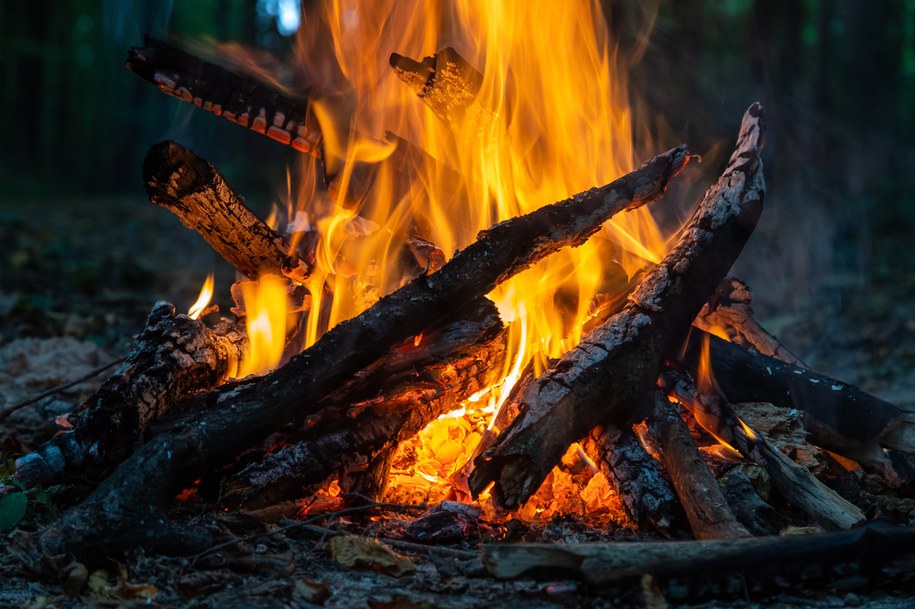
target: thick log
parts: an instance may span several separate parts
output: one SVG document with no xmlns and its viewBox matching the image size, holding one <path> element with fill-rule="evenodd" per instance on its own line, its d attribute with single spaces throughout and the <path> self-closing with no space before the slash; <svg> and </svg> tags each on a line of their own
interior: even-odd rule
<svg viewBox="0 0 915 609">
<path fill-rule="evenodd" d="M 681 146 L 654 158 L 638 170 L 607 185 L 542 208 L 524 216 L 495 225 L 435 273 L 422 276 L 382 299 L 358 316 L 339 324 L 282 368 L 258 379 L 223 388 L 185 403 L 186 414 L 159 429 L 159 436 L 143 445 L 108 478 L 78 508 L 72 509 L 41 536 L 46 549 L 56 553 L 69 549 L 85 554 L 109 551 L 116 553 L 138 546 L 158 547 L 160 533 L 169 534 L 153 526 L 137 527 L 137 521 L 163 522 L 155 509 L 168 503 L 175 489 L 198 478 L 260 442 L 285 423 L 315 413 L 319 401 L 395 345 L 456 312 L 513 275 L 563 247 L 580 245 L 614 214 L 660 198 L 673 178 L 684 168 L 689 158 L 686 148 Z M 96 534 L 100 524 L 110 532 L 103 539 Z"/>
<path fill-rule="evenodd" d="M 256 507 L 302 496 L 313 486 L 335 473 L 342 486 L 357 476 L 363 477 L 361 492 L 383 490 L 386 476 L 385 455 L 438 417 L 458 407 L 461 401 L 497 380 L 494 375 L 500 368 L 505 355 L 507 333 L 493 304 L 482 298 L 459 316 L 423 332 L 420 344 L 415 346 L 413 338 L 403 343 L 320 402 L 318 413 L 307 421 L 300 439 L 255 461 L 229 480 L 224 497 L 227 503 Z"/>
<path fill-rule="evenodd" d="M 664 394 L 658 391 L 655 397 L 655 406 L 649 427 L 658 444 L 660 454 L 679 497 L 694 535 L 695 539 L 736 539 L 750 536 L 749 532 L 734 516 L 718 484 L 692 438 L 686 424 Z"/>
<path fill-rule="evenodd" d="M 307 101 L 295 99 L 254 78 L 235 73 L 145 35 L 144 46 L 129 48 L 125 67 L 144 80 L 158 87 L 160 91 L 271 138 L 296 150 L 319 157 L 323 156 L 322 137 L 317 120 Z"/>
<path fill-rule="evenodd" d="M 660 464 L 646 451 L 630 428 L 605 425 L 595 427 L 582 444 L 587 454 L 595 463 L 619 497 L 628 516 L 640 529 L 649 526 L 668 537 L 685 526 L 685 515 L 668 478 Z"/>
<path fill-rule="evenodd" d="M 185 226 L 197 232 L 225 259 L 243 274 L 253 279 L 263 274 L 281 274 L 300 285 L 306 281 L 314 265 L 314 260 L 304 261 L 293 252 L 289 242 L 248 209 L 243 200 L 213 165 L 177 143 L 165 141 L 151 147 L 144 161 L 143 176 L 145 187 L 152 202 L 173 212 Z"/>
<path fill-rule="evenodd" d="M 752 306 L 752 293 L 748 285 L 740 280 L 732 277 L 721 282 L 712 297 L 693 322 L 695 326 L 707 332 L 718 334 L 714 330 L 725 330 L 730 341 L 747 348 L 751 348 L 762 354 L 802 367 L 807 367 L 801 360 L 783 345 L 755 319 Z"/>
<path fill-rule="evenodd" d="M 764 466 L 780 494 L 824 527 L 830 529 L 846 529 L 865 521 L 864 513 L 820 481 L 807 469 L 793 461 L 772 445 L 764 434 L 756 432 L 737 417 L 730 405 L 722 397 L 710 392 L 699 394 L 692 385 L 680 377 L 674 383 L 670 380 L 676 376 L 666 372 L 662 377 L 665 391 L 675 396 L 683 406 L 689 409 L 701 426 L 714 436 L 725 441 L 744 456 Z"/>
<path fill-rule="evenodd" d="M 519 506 L 534 493 L 568 447 L 600 423 L 623 424 L 646 416 L 661 363 L 685 338 L 693 319 L 732 265 L 755 226 L 763 207 L 764 187 L 760 155 L 764 128 L 761 105 L 755 104 L 745 113 L 735 151 L 719 181 L 709 189 L 695 214 L 683 229 L 678 243 L 659 265 L 648 272 L 621 312 L 587 335 L 583 341 L 562 357 L 557 364 L 525 388 L 518 398 L 521 414 L 500 436 L 497 444 L 475 460 L 476 468 L 470 479 L 470 489 L 477 495 L 493 483 L 492 496 L 498 505 L 511 509 Z"/>
<path fill-rule="evenodd" d="M 872 522 L 864 526 L 848 531 L 807 535 L 782 536 L 731 540 L 572 544 L 490 544 L 483 547 L 483 563 L 490 574 L 502 579 L 541 574 L 554 580 L 558 571 L 576 575 L 594 586 L 605 586 L 626 581 L 637 581 L 643 574 L 651 574 L 663 583 L 674 580 L 689 587 L 689 582 L 730 575 L 740 576 L 743 585 L 735 588 L 745 595 L 747 584 L 762 576 L 790 581 L 802 581 L 815 578 L 821 581 L 854 583 L 871 588 L 887 580 L 904 581 L 911 579 L 911 561 L 915 555 L 915 529 Z"/>
<path fill-rule="evenodd" d="M 802 410 L 805 427 L 813 444 L 856 461 L 866 469 L 882 476 L 890 483 L 898 485 L 906 481 L 906 476 L 895 468 L 893 462 L 883 449 L 892 449 L 908 455 L 915 455 L 915 413 L 908 412 L 842 381 L 743 348 L 696 329 L 691 335 L 686 350 L 679 359 L 688 370 L 696 370 L 701 357 L 703 341 L 708 340 L 712 368 L 721 391 L 732 402 L 767 402 L 780 406 Z"/>
<path fill-rule="evenodd" d="M 128 356 L 112 375 L 69 421 L 74 428 L 51 439 L 34 452 L 18 458 L 14 478 L 28 487 L 45 486 L 63 482 L 95 482 L 109 468 L 124 460 L 136 446 L 144 430 L 181 399 L 217 386 L 233 375 L 247 345 L 245 328 L 224 321 L 211 331 L 203 322 L 175 312 L 174 306 L 159 301 L 149 314 L 146 324 Z"/>
</svg>

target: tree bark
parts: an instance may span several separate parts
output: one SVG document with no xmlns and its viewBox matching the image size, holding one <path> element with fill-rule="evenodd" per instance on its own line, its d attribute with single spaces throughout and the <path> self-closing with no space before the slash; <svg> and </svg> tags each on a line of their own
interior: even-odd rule
<svg viewBox="0 0 915 609">
<path fill-rule="evenodd" d="M 883 449 L 892 449 L 908 455 L 915 455 L 915 415 L 865 392 L 857 387 L 788 363 L 753 352 L 695 329 L 680 360 L 686 369 L 697 370 L 704 340 L 708 340 L 712 368 L 721 391 L 732 402 L 767 402 L 787 408 L 796 408 L 803 411 L 805 428 L 810 434 L 810 441 L 816 445 L 854 460 L 868 470 L 880 475 L 896 486 L 907 481 L 905 475 L 896 470 L 890 457 Z"/>
<path fill-rule="evenodd" d="M 151 311 L 144 328 L 125 361 L 75 415 L 69 418 L 73 429 L 54 437 L 34 452 L 18 458 L 14 478 L 28 487 L 47 486 L 58 483 L 79 481 L 93 483 L 109 468 L 124 460 L 137 445 L 145 429 L 181 399 L 217 386 L 236 372 L 235 367 L 247 346 L 247 335 L 243 328 L 225 321 L 211 331 L 203 322 L 175 312 L 174 306 L 158 301 Z"/>
<path fill-rule="evenodd" d="M 764 186 L 760 153 L 764 128 L 761 105 L 753 104 L 744 116 L 736 149 L 722 177 L 708 192 L 691 220 L 684 227 L 677 245 L 656 268 L 649 271 L 622 311 L 595 330 L 551 368 L 522 391 L 518 399 L 522 414 L 501 434 L 497 444 L 475 460 L 476 468 L 470 479 L 470 489 L 477 495 L 494 482 L 491 494 L 498 505 L 513 510 L 533 494 L 568 447 L 600 423 L 624 424 L 647 415 L 661 363 L 685 338 L 693 319 L 732 265 L 755 226 L 763 207 Z"/>
<path fill-rule="evenodd" d="M 228 183 L 213 165 L 177 143 L 165 141 L 151 147 L 144 161 L 143 177 L 147 192 L 152 202 L 173 212 L 185 226 L 197 232 L 225 259 L 244 275 L 253 279 L 264 273 L 284 275 L 299 285 L 303 285 L 314 267 L 313 257 L 307 261 L 301 259 L 294 253 L 288 241 L 277 233 L 246 207 L 244 201 Z"/>
<path fill-rule="evenodd" d="M 381 300 L 358 316 L 339 324 L 282 368 L 255 380 L 226 386 L 184 403 L 185 414 L 159 429 L 159 435 L 142 446 L 81 504 L 67 513 L 41 536 L 47 551 L 105 552 L 107 543 L 116 554 L 135 546 L 155 547 L 158 535 L 151 526 L 144 530 L 135 523 L 147 519 L 163 522 L 155 509 L 168 503 L 175 489 L 206 474 L 209 469 L 221 465 L 265 439 L 267 435 L 288 422 L 314 414 L 319 401 L 395 345 L 461 309 L 508 278 L 560 248 L 581 244 L 614 214 L 660 198 L 674 176 L 681 171 L 690 158 L 682 145 L 651 160 L 638 170 L 607 185 L 494 226 L 435 273 L 417 279 Z M 98 526 L 106 526 L 110 534 L 101 539 L 97 534 Z"/>
<path fill-rule="evenodd" d="M 749 531 L 735 518 L 717 482 L 695 444 L 685 423 L 663 393 L 658 392 L 655 397 L 655 406 L 650 425 L 651 432 L 657 441 L 665 468 L 671 478 L 696 539 L 736 539 L 750 536 Z"/>
<path fill-rule="evenodd" d="M 317 119 L 306 101 L 294 99 L 251 77 L 240 75 L 145 35 L 144 46 L 129 48 L 125 67 L 141 78 L 155 85 L 164 93 L 184 101 L 290 146 L 298 151 L 319 157 L 323 157 L 322 138 Z"/>
</svg>

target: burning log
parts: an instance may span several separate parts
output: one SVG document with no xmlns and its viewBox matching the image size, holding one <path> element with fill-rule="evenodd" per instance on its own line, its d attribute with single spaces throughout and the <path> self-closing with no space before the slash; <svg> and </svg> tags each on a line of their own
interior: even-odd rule
<svg viewBox="0 0 915 609">
<path fill-rule="evenodd" d="M 321 131 L 308 103 L 291 98 L 248 76 L 240 75 L 166 44 L 149 36 L 144 36 L 144 46 L 129 48 L 125 67 L 141 78 L 155 85 L 163 92 L 184 101 L 290 146 L 298 151 L 319 157 L 323 156 Z"/>
<path fill-rule="evenodd" d="M 235 367 L 247 345 L 247 335 L 242 328 L 225 321 L 212 330 L 199 321 L 177 313 L 172 305 L 161 301 L 152 308 L 145 327 L 125 361 L 77 413 L 69 418 L 72 429 L 53 438 L 37 450 L 18 459 L 14 478 L 28 487 L 47 486 L 76 478 L 94 482 L 108 468 L 124 460 L 135 447 L 145 429 L 181 399 L 217 386 L 235 373 Z"/>
<path fill-rule="evenodd" d="M 764 466 L 777 489 L 790 502 L 802 510 L 824 527 L 832 529 L 843 529 L 852 527 L 864 521 L 865 516 L 859 509 L 821 482 L 805 468 L 793 461 L 772 445 L 765 435 L 756 432 L 739 419 L 725 400 L 716 394 L 707 392 L 700 395 L 687 381 L 670 373 L 664 373 L 663 379 L 666 390 L 674 394 L 683 406 L 689 409 L 701 426 L 714 436 L 723 440 L 736 449 L 745 457 Z"/>
<path fill-rule="evenodd" d="M 361 476 L 359 492 L 383 490 L 386 482 L 386 459 L 399 443 L 418 432 L 438 417 L 456 408 L 461 401 L 495 381 L 492 370 L 499 370 L 505 354 L 507 333 L 493 304 L 482 297 L 460 315 L 423 332 L 420 344 L 416 346 L 412 338 L 398 346 L 319 403 L 317 413 L 307 421 L 303 439 L 275 451 L 247 467 L 228 482 L 224 498 L 227 502 L 263 505 L 301 496 L 308 486 L 322 482 L 336 472 L 342 485 L 352 481 L 353 476 Z"/>
<path fill-rule="evenodd" d="M 693 322 L 695 326 L 707 332 L 714 333 L 715 328 L 723 328 L 727 333 L 730 341 L 747 348 L 751 348 L 764 355 L 805 368 L 805 364 L 759 324 L 754 317 L 752 306 L 752 293 L 748 285 L 736 278 L 726 278 L 717 288 L 714 295 Z"/>
<path fill-rule="evenodd" d="M 667 536 L 679 528 L 684 519 L 684 514 L 672 487 L 660 464 L 644 449 L 631 429 L 608 425 L 595 427 L 582 444 L 586 452 L 597 465 L 619 497 L 628 516 L 641 528 L 648 525 Z"/>
<path fill-rule="evenodd" d="M 476 459 L 476 469 L 470 477 L 470 489 L 477 495 L 494 482 L 493 499 L 504 508 L 516 508 L 534 493 L 569 445 L 601 423 L 621 423 L 645 416 L 662 361 L 685 339 L 691 323 L 742 249 L 763 209 L 764 186 L 760 153 L 764 128 L 761 105 L 753 104 L 744 116 L 736 148 L 721 179 L 708 191 L 693 218 L 685 225 L 677 245 L 657 267 L 649 271 L 622 311 L 594 331 L 519 395 L 522 413 L 501 435 L 497 444 Z"/>
<path fill-rule="evenodd" d="M 466 122 L 480 127 L 492 123 L 494 116 L 492 112 L 482 107 L 477 98 L 483 82 L 483 76 L 453 48 L 447 47 L 431 56 L 426 57 L 420 62 L 393 52 L 390 57 L 390 65 L 397 76 L 413 90 L 416 94 L 437 117 L 447 124 L 458 126 Z"/>
<path fill-rule="evenodd" d="M 295 256 L 289 243 L 246 207 L 243 200 L 227 182 L 213 165 L 175 142 L 165 141 L 151 147 L 144 162 L 143 177 L 147 192 L 152 202 L 173 212 L 185 226 L 197 232 L 224 258 L 243 274 L 253 279 L 264 273 L 282 274 L 301 286 L 308 277 L 313 267 L 313 260 L 307 262 Z"/>
<path fill-rule="evenodd" d="M 883 578 L 893 579 L 908 578 L 915 545 L 915 529 L 873 522 L 853 530 L 829 533 L 729 540 L 713 540 L 658 543 L 654 542 L 570 544 L 492 544 L 483 546 L 483 564 L 497 578 L 516 578 L 528 573 L 548 573 L 553 579 L 558 571 L 575 574 L 594 586 L 604 586 L 629 580 L 636 580 L 645 573 L 663 580 L 679 579 L 691 581 L 730 575 L 740 576 L 741 585 L 735 588 L 745 594 L 747 583 L 766 576 L 791 581 L 814 578 L 850 582 L 858 575 L 861 586 L 873 585 Z"/>
<path fill-rule="evenodd" d="M 750 536 L 749 532 L 735 517 L 731 511 L 721 489 L 695 444 L 686 425 L 663 393 L 657 392 L 655 399 L 655 407 L 651 419 L 650 428 L 658 443 L 659 451 L 666 468 L 670 475 L 696 539 L 736 539 Z"/>
<path fill-rule="evenodd" d="M 701 356 L 703 342 L 708 340 L 711 366 L 721 391 L 731 402 L 768 402 L 779 406 L 803 410 L 805 428 L 810 434 L 810 441 L 816 445 L 854 460 L 868 470 L 879 474 L 892 484 L 899 485 L 907 480 L 895 467 L 891 457 L 882 449 L 891 449 L 907 455 L 915 455 L 915 415 L 865 392 L 857 387 L 811 371 L 746 349 L 695 329 L 680 361 L 690 370 L 696 370 Z"/>
<path fill-rule="evenodd" d="M 172 538 L 165 542 L 160 536 L 173 536 L 175 531 L 165 525 L 156 508 L 167 503 L 176 489 L 205 475 L 211 468 L 221 466 L 289 421 L 313 414 L 319 401 L 395 345 L 461 309 L 508 278 L 561 248 L 581 244 L 614 214 L 660 198 L 673 178 L 684 168 L 690 156 L 682 145 L 648 161 L 639 169 L 607 185 L 494 226 L 435 273 L 422 276 L 382 299 L 363 313 L 336 326 L 283 367 L 263 377 L 213 391 L 182 404 L 182 415 L 159 427 L 157 436 L 139 448 L 81 504 L 68 512 L 41 536 L 46 549 L 54 553 L 68 549 L 87 555 L 98 551 L 119 553 L 134 546 L 167 547 L 169 551 L 187 550 L 202 538 L 183 534 L 184 548 Z M 96 533 L 101 523 L 109 533 L 103 540 Z M 144 528 L 135 524 L 142 520 L 148 523 Z"/>
</svg>

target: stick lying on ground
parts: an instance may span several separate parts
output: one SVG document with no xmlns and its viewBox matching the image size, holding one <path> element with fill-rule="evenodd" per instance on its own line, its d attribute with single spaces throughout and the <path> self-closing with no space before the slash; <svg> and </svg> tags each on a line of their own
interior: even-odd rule
<svg viewBox="0 0 915 609">
<path fill-rule="evenodd" d="M 145 429 L 181 399 L 217 386 L 236 372 L 231 363 L 239 362 L 248 342 L 244 327 L 224 322 L 212 331 L 201 321 L 176 313 L 172 305 L 160 301 L 153 308 L 141 333 L 126 360 L 76 414 L 69 418 L 73 429 L 51 439 L 37 450 L 18 459 L 14 478 L 28 487 L 47 486 L 75 477 L 93 483 L 105 470 L 126 458 L 135 447 Z"/>
<path fill-rule="evenodd" d="M 761 105 L 755 104 L 744 114 L 737 146 L 721 179 L 708 191 L 693 218 L 685 225 L 678 243 L 658 266 L 649 271 L 622 311 L 591 333 L 549 370 L 524 389 L 518 397 L 521 413 L 500 436 L 496 445 L 477 458 L 469 488 L 477 495 L 493 483 L 492 494 L 496 504 L 510 509 L 518 507 L 534 493 L 570 444 L 587 434 L 596 424 L 629 422 L 647 414 L 661 362 L 684 340 L 694 318 L 731 266 L 755 226 L 763 207 L 764 187 L 760 154 L 764 129 Z"/>
<path fill-rule="evenodd" d="M 575 574 L 591 584 L 601 586 L 638 578 L 647 573 L 664 580 L 679 578 L 691 581 L 732 574 L 752 580 L 767 574 L 783 579 L 802 580 L 806 577 L 819 577 L 851 583 L 857 574 L 859 586 L 872 586 L 883 579 L 911 579 L 910 563 L 915 551 L 915 529 L 873 522 L 854 530 L 812 535 L 795 535 L 731 540 L 574 544 L 491 544 L 483 547 L 483 563 L 491 574 L 500 578 L 515 578 L 527 573 L 545 573 L 552 579 L 559 572 Z M 745 594 L 747 581 L 736 589 Z"/>
<path fill-rule="evenodd" d="M 857 387 L 785 362 L 753 352 L 694 328 L 680 362 L 689 370 L 697 370 L 704 341 L 708 341 L 712 368 L 721 391 L 732 402 L 768 402 L 779 406 L 803 410 L 804 427 L 810 434 L 810 441 L 816 445 L 854 460 L 870 471 L 877 473 L 893 484 L 902 484 L 906 479 L 894 467 L 891 457 L 883 449 L 892 449 L 908 455 L 915 454 L 915 413 L 906 411 L 863 391 Z"/>
<path fill-rule="evenodd" d="M 298 284 L 303 284 L 313 269 L 314 261 L 305 262 L 294 254 L 288 241 L 277 233 L 246 207 L 244 202 L 213 165 L 177 143 L 165 141 L 151 147 L 144 161 L 143 176 L 145 187 L 152 202 L 173 212 L 185 226 L 197 232 L 226 260 L 247 277 L 254 279 L 264 273 L 281 274 Z"/>
<path fill-rule="evenodd" d="M 219 389 L 183 404 L 184 415 L 159 428 L 157 436 L 142 446 L 107 479 L 83 503 L 67 513 L 41 536 L 46 549 L 55 553 L 69 549 L 80 554 L 119 553 L 138 546 L 163 547 L 173 553 L 205 541 L 184 531 L 178 542 L 156 509 L 169 501 L 175 489 L 205 475 L 210 468 L 222 466 L 244 450 L 252 448 L 285 423 L 313 414 L 319 401 L 395 345 L 454 314 L 508 278 L 563 247 L 580 245 L 614 214 L 659 199 L 690 158 L 682 145 L 649 161 L 638 170 L 607 185 L 494 226 L 435 273 L 421 277 L 383 298 L 359 316 L 339 324 L 282 368 L 260 378 Z M 96 532 L 103 525 L 109 533 L 102 540 Z"/>
<path fill-rule="evenodd" d="M 423 332 L 421 343 L 417 347 L 411 338 L 321 401 L 318 413 L 308 420 L 302 439 L 262 457 L 231 478 L 226 485 L 224 501 L 230 504 L 244 503 L 249 509 L 307 495 L 309 486 L 320 483 L 333 473 L 343 486 L 360 474 L 381 454 L 391 450 L 441 415 L 457 408 L 461 401 L 495 381 L 494 372 L 500 370 L 505 353 L 507 330 L 501 322 L 495 307 L 488 299 L 481 298 L 458 316 Z M 384 470 L 372 474 L 379 479 L 372 485 L 376 492 L 384 487 Z"/>
<path fill-rule="evenodd" d="M 130 47 L 125 66 L 141 78 L 157 86 L 162 92 L 270 137 L 299 151 L 319 157 L 323 155 L 321 133 L 316 119 L 307 102 L 291 98 L 250 77 L 237 74 L 148 36 L 144 36 L 144 47 Z"/>
</svg>

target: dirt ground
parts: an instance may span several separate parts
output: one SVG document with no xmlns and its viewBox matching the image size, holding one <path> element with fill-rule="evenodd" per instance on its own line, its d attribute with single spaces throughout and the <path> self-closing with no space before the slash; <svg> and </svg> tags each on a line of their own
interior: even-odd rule
<svg viewBox="0 0 915 609">
<path fill-rule="evenodd" d="M 170 214 L 139 197 L 0 203 L 0 410 L 60 382 L 77 377 L 125 353 L 154 301 L 165 298 L 184 311 L 193 300 L 206 273 L 216 269 L 218 300 L 226 311 L 232 274 L 197 236 L 184 229 Z M 71 595 L 61 558 L 33 562 L 36 555 L 29 530 L 54 517 L 53 497 L 17 532 L 4 534 L 5 547 L 0 557 L 0 607 L 180 606 L 195 607 L 479 607 L 598 607 L 659 606 L 636 590 L 594 591 L 575 581 L 530 579 L 502 583 L 487 577 L 479 560 L 408 552 L 416 571 L 401 577 L 345 568 L 326 557 L 323 540 L 291 533 L 266 537 L 211 555 L 193 564 L 189 560 L 139 556 L 124 567 L 126 576 L 120 583 L 114 571 Z M 778 310 L 779 297 L 745 275 L 756 295 L 764 324 L 813 368 L 861 387 L 900 406 L 915 407 L 915 277 L 886 264 L 862 273 L 825 273 L 805 305 L 782 315 Z M 865 607 L 871 609 L 900 609 L 915 605 L 915 598 L 900 590 L 830 590 L 803 587 L 786 595 L 740 595 L 724 600 L 684 605 L 671 598 L 670 605 L 712 609 L 763 607 L 776 608 Z M 53 429 L 48 421 L 70 409 L 98 385 L 98 378 L 42 401 L 0 424 L 3 461 L 26 449 L 29 441 L 13 431 L 27 429 L 36 437 Z M 241 519 L 220 524 L 239 537 L 264 531 L 268 525 Z M 344 519 L 327 526 L 345 529 L 362 524 Z M 460 549 L 473 550 L 467 541 Z"/>
</svg>

